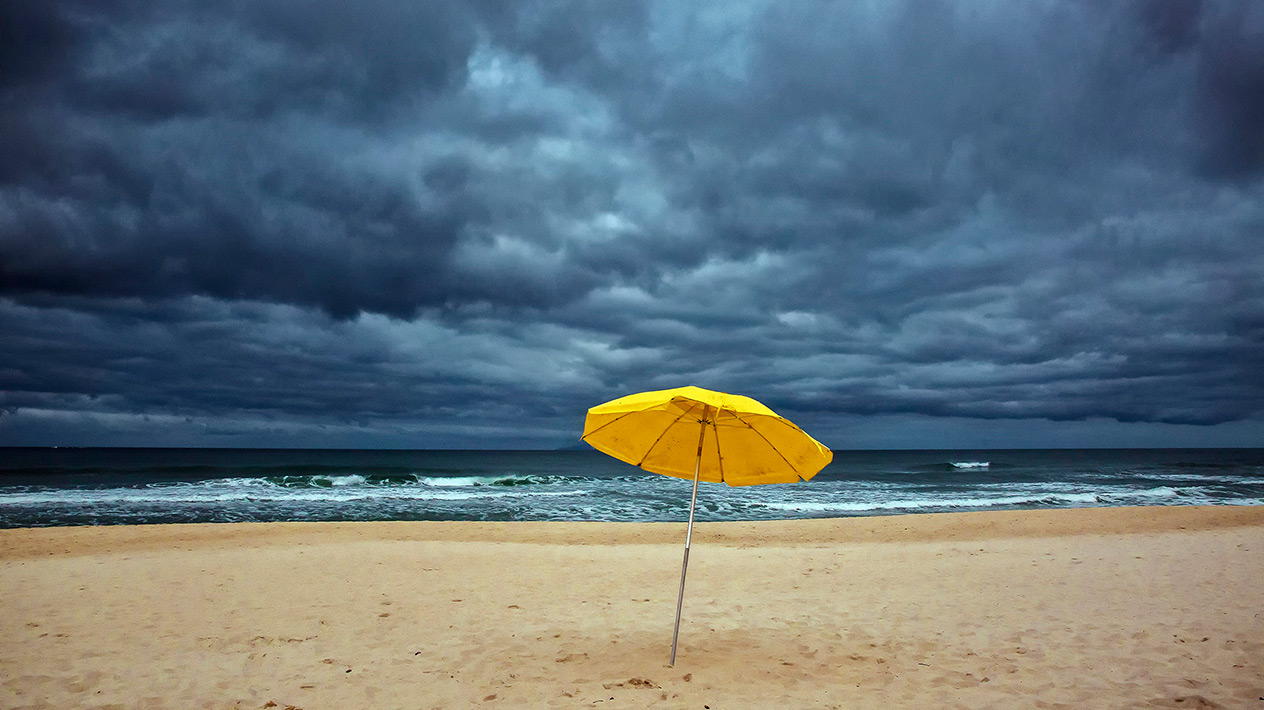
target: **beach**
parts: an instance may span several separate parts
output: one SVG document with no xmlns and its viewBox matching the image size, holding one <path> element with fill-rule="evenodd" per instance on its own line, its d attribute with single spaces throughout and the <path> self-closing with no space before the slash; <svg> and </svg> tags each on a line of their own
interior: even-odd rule
<svg viewBox="0 0 1264 710">
<path fill-rule="evenodd" d="M 695 527 L 676 666 L 667 666 L 684 536 L 684 523 L 478 522 L 262 523 L 0 529 L 0 706 L 8 708 L 448 708 L 481 707 L 770 708 L 1264 707 L 1264 506 L 1172 506 L 977 512 L 832 519 L 702 523 Z"/>
</svg>

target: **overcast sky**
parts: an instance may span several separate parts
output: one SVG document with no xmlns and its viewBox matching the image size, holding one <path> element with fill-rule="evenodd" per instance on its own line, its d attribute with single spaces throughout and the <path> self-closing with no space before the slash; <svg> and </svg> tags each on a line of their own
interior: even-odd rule
<svg viewBox="0 0 1264 710">
<path fill-rule="evenodd" d="M 0 4 L 0 445 L 124 445 L 552 448 L 576 441 L 586 408 L 631 392 L 691 384 L 757 397 L 834 448 L 1264 446 L 1264 4 L 1254 0 L 1081 0 L 592 2 L 385 0 L 9 0 Z"/>
</svg>

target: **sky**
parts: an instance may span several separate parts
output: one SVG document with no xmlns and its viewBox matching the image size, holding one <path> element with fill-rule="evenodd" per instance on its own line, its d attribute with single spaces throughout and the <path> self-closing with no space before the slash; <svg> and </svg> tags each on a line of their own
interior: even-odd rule
<svg viewBox="0 0 1264 710">
<path fill-rule="evenodd" d="M 0 445 L 553 448 L 575 443 L 588 407 L 636 391 L 694 385 L 756 397 L 835 449 L 1264 445 L 1264 5 L 1256 0 L 935 0 L 622 2 L 385 0 L 7 0 L 0 15 Z"/>
</svg>

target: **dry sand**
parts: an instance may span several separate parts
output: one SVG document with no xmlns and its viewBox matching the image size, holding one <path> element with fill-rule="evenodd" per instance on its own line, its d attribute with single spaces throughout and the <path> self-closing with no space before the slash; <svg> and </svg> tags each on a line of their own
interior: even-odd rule
<svg viewBox="0 0 1264 710">
<path fill-rule="evenodd" d="M 1025 511 L 779 522 L 700 524 L 695 533 L 677 665 L 667 666 L 684 524 L 520 523 L 427 523 L 265 524 L 0 530 L 0 705 L 11 708 L 387 708 L 534 707 L 713 708 L 1264 708 L 1264 507 Z"/>
</svg>

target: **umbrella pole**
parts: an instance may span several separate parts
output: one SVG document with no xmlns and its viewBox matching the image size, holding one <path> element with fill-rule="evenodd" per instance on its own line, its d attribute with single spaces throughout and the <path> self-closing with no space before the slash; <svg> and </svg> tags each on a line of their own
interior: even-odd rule
<svg viewBox="0 0 1264 710">
<path fill-rule="evenodd" d="M 701 426 L 693 482 L 686 540 L 685 544 L 680 585 L 671 652 L 669 666 L 674 666 L 684 593 L 685 583 L 696 503 L 703 443 L 705 435 L 706 421 L 702 421 Z"/>
</svg>

